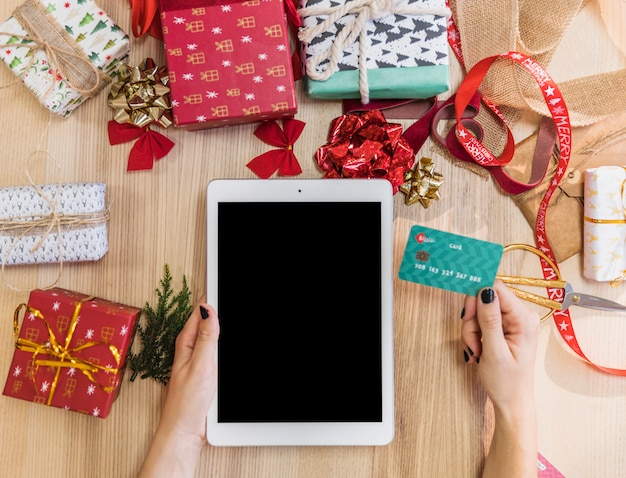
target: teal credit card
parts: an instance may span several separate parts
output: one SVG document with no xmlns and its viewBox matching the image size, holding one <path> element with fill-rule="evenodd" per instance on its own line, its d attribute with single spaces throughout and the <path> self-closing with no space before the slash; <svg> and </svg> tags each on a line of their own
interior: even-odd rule
<svg viewBox="0 0 626 478">
<path fill-rule="evenodd" d="M 503 246 L 499 244 L 475 239 L 417 225 L 411 228 L 406 247 L 398 275 L 400 279 L 469 295 L 476 295 L 482 288 L 492 286 L 503 254 Z"/>
</svg>

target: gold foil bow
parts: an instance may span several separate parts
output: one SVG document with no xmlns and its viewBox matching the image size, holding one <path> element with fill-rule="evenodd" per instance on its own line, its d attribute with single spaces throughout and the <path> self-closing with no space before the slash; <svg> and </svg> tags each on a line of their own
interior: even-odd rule
<svg viewBox="0 0 626 478">
<path fill-rule="evenodd" d="M 166 128 L 173 123 L 171 108 L 169 77 L 166 67 L 157 67 L 152 58 L 147 58 L 137 66 L 122 65 L 120 69 L 119 80 L 112 84 L 107 104 L 114 109 L 113 118 L 119 124 L 129 123 L 141 128 L 145 127 L 154 122 Z"/>
<path fill-rule="evenodd" d="M 405 204 L 411 205 L 419 201 L 425 209 L 431 205 L 432 200 L 440 198 L 438 189 L 444 181 L 443 175 L 434 171 L 434 165 L 431 158 L 422 157 L 414 169 L 407 171 L 404 178 L 404 183 L 399 186 L 399 190 L 405 194 Z"/>
<path fill-rule="evenodd" d="M 121 361 L 121 354 L 115 345 L 97 341 L 90 341 L 78 346 L 70 348 L 70 344 L 75 330 L 83 303 L 95 297 L 91 296 L 77 302 L 69 326 L 67 335 L 63 344 L 59 343 L 51 327 L 40 311 L 22 303 L 15 310 L 14 319 L 15 348 L 32 354 L 31 364 L 33 368 L 32 379 L 37 394 L 36 375 L 39 366 L 56 368 L 55 376 L 50 385 L 48 397 L 46 404 L 50 405 L 54 396 L 60 374 L 62 368 L 73 368 L 79 370 L 92 382 L 108 393 L 112 392 L 115 388 L 100 384 L 94 377 L 94 373 L 100 371 L 117 374 L 120 369 L 107 366 L 103 366 L 81 358 L 77 357 L 76 353 L 94 346 L 101 345 L 106 345 L 118 366 Z M 40 344 L 26 338 L 19 338 L 19 312 L 23 307 L 34 317 L 44 321 L 48 334 L 47 342 Z M 36 358 L 40 355 L 45 355 L 53 358 Z"/>
</svg>

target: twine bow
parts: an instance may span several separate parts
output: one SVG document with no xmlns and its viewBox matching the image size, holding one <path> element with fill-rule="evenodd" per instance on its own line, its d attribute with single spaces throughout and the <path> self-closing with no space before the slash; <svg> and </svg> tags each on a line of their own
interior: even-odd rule
<svg viewBox="0 0 626 478">
<path fill-rule="evenodd" d="M 115 345 L 97 341 L 90 341 L 75 347 L 70 347 L 71 342 L 83 303 L 95 297 L 91 296 L 77 302 L 69 326 L 67 335 L 63 344 L 58 341 L 51 327 L 40 311 L 24 304 L 20 304 L 16 309 L 14 315 L 15 348 L 32 354 L 31 363 L 33 367 L 32 382 L 37 392 L 36 375 L 39 366 L 56 368 L 55 376 L 50 385 L 48 398 L 46 404 L 50 406 L 54 396 L 60 374 L 62 368 L 74 368 L 81 371 L 89 380 L 97 385 L 108 394 L 116 388 L 100 384 L 94 376 L 95 372 L 102 371 L 117 374 L 120 369 L 107 366 L 103 366 L 81 358 L 76 355 L 80 351 L 99 345 L 105 345 L 109 350 L 118 367 L 121 361 L 121 354 Z M 43 345 L 28 339 L 19 337 L 19 312 L 23 307 L 35 318 L 43 320 L 48 334 L 47 342 Z M 40 355 L 46 355 L 53 358 L 36 358 Z"/>
<path fill-rule="evenodd" d="M 49 207 L 50 212 L 46 214 L 39 213 L 15 216 L 0 220 L 0 232 L 18 234 L 17 238 L 13 243 L 2 260 L 2 270 L 3 282 L 12 289 L 18 291 L 25 291 L 15 287 L 5 279 L 5 267 L 8 259 L 21 240 L 34 231 L 43 230 L 40 239 L 30 250 L 31 254 L 38 250 L 50 234 L 56 233 L 59 252 L 59 268 L 55 281 L 42 289 L 48 289 L 55 286 L 61 278 L 63 264 L 62 243 L 61 229 L 65 227 L 77 227 L 100 224 L 109 220 L 109 207 L 99 211 L 86 213 L 65 214 L 58 211 L 59 203 L 61 196 L 61 184 L 57 183 L 57 193 L 52 197 L 47 196 L 38 185 L 34 183 L 27 165 L 26 174 L 30 184 L 37 193 Z M 33 154 L 44 151 L 35 151 Z"/>
<path fill-rule="evenodd" d="M 297 10 L 301 18 L 327 16 L 320 24 L 301 28 L 298 35 L 300 42 L 309 43 L 324 32 L 328 32 L 331 26 L 341 20 L 343 28 L 339 29 L 330 49 L 312 56 L 304 62 L 307 76 L 313 80 L 322 81 L 326 80 L 335 73 L 343 52 L 358 40 L 359 44 L 359 88 L 362 104 L 369 104 L 369 87 L 367 75 L 367 54 L 370 42 L 367 32 L 367 22 L 379 20 L 390 15 L 403 15 L 414 16 L 433 15 L 450 17 L 450 9 L 446 7 L 428 7 L 409 5 L 399 5 L 398 0 L 352 0 L 329 7 L 305 7 Z M 321 66 L 326 63 L 326 68 L 320 72 Z"/>
<path fill-rule="evenodd" d="M 264 179 L 269 178 L 277 169 L 280 176 L 294 176 L 303 172 L 293 151 L 293 145 L 301 134 L 305 126 L 304 122 L 293 119 L 283 119 L 283 128 L 282 130 L 275 120 L 264 121 L 253 133 L 264 142 L 270 145 L 279 147 L 280 149 L 271 150 L 256 157 L 247 164 L 247 167 L 260 177 Z"/>
<path fill-rule="evenodd" d="M 26 36 L 10 33 L 11 38 L 22 40 L 18 46 L 34 50 L 42 50 L 46 55 L 50 64 L 56 67 L 59 73 L 72 87 L 78 93 L 87 98 L 93 97 L 97 93 L 112 79 L 98 70 L 67 32 L 50 17 L 43 4 L 35 0 L 27 0 L 16 8 L 13 15 L 27 33 Z M 31 53 L 29 65 L 23 71 L 28 71 L 35 60 L 35 55 Z M 0 47 L 11 46 L 17 46 L 14 42 L 0 45 Z M 49 88 L 53 87 L 52 83 Z"/>
</svg>

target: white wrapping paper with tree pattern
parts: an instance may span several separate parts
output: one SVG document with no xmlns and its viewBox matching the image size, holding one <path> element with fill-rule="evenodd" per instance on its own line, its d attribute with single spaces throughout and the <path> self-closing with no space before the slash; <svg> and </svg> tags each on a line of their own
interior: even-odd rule
<svg viewBox="0 0 626 478">
<path fill-rule="evenodd" d="M 590 168 L 585 171 L 584 188 L 584 207 L 583 272 L 585 277 L 598 281 L 607 281 L 620 280 L 626 268 L 626 208 L 625 199 L 626 175 L 626 167 L 618 166 L 602 166 L 597 168 Z"/>
<path fill-rule="evenodd" d="M 110 82 L 111 77 L 116 75 L 120 64 L 127 62 L 130 48 L 129 36 L 92 0 L 25 0 L 4 23 L 0 23 L 0 57 L 13 73 L 20 78 L 46 108 L 58 115 L 66 117 L 88 98 L 94 96 Z"/>
<path fill-rule="evenodd" d="M 88 261 L 94 261 L 103 257 L 108 250 L 108 233 L 107 229 L 108 209 L 106 202 L 106 185 L 102 183 L 74 183 L 31 186 L 23 186 L 0 188 L 0 259 L 4 265 L 45 263 Z"/>
</svg>

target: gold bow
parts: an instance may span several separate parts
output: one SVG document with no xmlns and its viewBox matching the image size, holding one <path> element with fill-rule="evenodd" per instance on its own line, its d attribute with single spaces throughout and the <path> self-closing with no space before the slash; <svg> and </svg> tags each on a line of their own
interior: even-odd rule
<svg viewBox="0 0 626 478">
<path fill-rule="evenodd" d="M 14 315 L 15 348 L 32 354 L 31 362 L 33 367 L 32 379 L 36 393 L 39 393 L 36 381 L 36 374 L 39 366 L 52 367 L 57 369 L 51 384 L 47 402 L 47 406 L 51 404 L 62 368 L 74 368 L 79 370 L 92 382 L 108 393 L 112 392 L 116 388 L 99 384 L 93 374 L 99 371 L 117 374 L 120 369 L 102 366 L 75 356 L 76 353 L 88 348 L 98 345 L 103 345 L 107 346 L 118 366 L 121 360 L 120 352 L 115 345 L 97 341 L 91 341 L 75 347 L 70 347 L 71 342 L 82 306 L 83 302 L 91 300 L 95 297 L 91 296 L 76 303 L 75 307 L 64 343 L 58 341 L 50 325 L 39 310 L 33 308 L 23 303 L 16 308 Z M 19 312 L 23 307 L 34 317 L 44 321 L 48 334 L 48 340 L 43 345 L 28 339 L 19 337 Z M 52 357 L 37 359 L 38 355 L 46 355 Z"/>
<path fill-rule="evenodd" d="M 430 158 L 422 157 L 415 168 L 406 172 L 403 184 L 399 186 L 399 190 L 405 194 L 405 204 L 411 205 L 419 201 L 424 208 L 428 208 L 433 200 L 440 198 L 438 190 L 441 185 L 444 181 L 443 175 L 434 171 L 434 164 Z"/>
<path fill-rule="evenodd" d="M 109 94 L 108 105 L 114 109 L 113 118 L 119 124 L 129 123 L 141 128 L 147 127 L 154 122 L 165 128 L 173 124 L 170 95 L 169 78 L 167 68 L 157 66 L 152 58 L 145 58 L 136 68 L 125 64 L 120 67 L 119 74 L 119 80 L 113 83 Z"/>
</svg>

